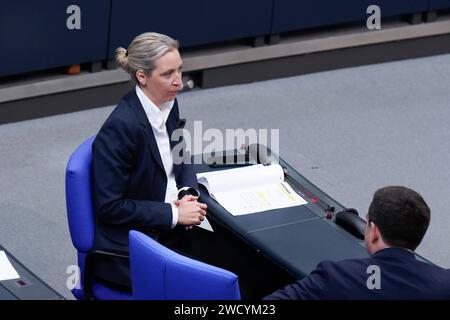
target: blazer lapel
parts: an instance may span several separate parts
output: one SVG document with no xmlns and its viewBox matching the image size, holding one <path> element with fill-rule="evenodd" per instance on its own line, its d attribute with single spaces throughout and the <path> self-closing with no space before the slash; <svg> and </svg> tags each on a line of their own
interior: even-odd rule
<svg viewBox="0 0 450 320">
<path fill-rule="evenodd" d="M 169 138 L 171 149 L 173 149 L 175 145 L 176 145 L 178 141 L 174 141 L 171 139 L 173 131 L 176 129 L 176 118 L 174 112 L 174 108 L 172 108 L 172 110 L 166 122 L 166 127 L 169 137 Z"/>
<path fill-rule="evenodd" d="M 165 171 L 159 150 L 156 141 L 152 128 L 149 122 L 144 110 L 134 89 L 133 89 L 129 96 L 129 105 L 132 107 L 136 114 L 137 118 L 140 123 L 145 134 L 146 135 L 148 144 L 155 161 L 159 166 L 164 173 Z"/>
<path fill-rule="evenodd" d="M 168 132 L 171 149 L 172 150 L 181 140 L 180 138 L 178 141 L 172 140 L 172 135 L 175 129 L 177 129 L 176 126 L 178 116 L 178 112 L 177 101 L 175 98 L 174 104 L 168 118 L 166 122 L 166 128 Z M 178 179 L 180 172 L 181 168 L 179 164 L 174 164 L 173 169 L 174 167 L 174 172 L 175 178 L 178 183 Z"/>
<path fill-rule="evenodd" d="M 144 128 L 143 128 L 147 137 L 148 143 L 151 151 L 153 155 L 156 162 L 164 172 L 166 172 L 165 171 L 161 157 L 157 144 L 151 125 L 148 125 Z"/>
</svg>

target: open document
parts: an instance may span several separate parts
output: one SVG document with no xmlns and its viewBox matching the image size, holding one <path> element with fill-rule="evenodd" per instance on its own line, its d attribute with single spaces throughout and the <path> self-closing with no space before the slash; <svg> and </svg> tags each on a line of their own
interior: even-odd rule
<svg viewBox="0 0 450 320">
<path fill-rule="evenodd" d="M 19 278 L 18 274 L 10 262 L 4 251 L 0 251 L 0 281 L 15 279 Z"/>
<path fill-rule="evenodd" d="M 258 165 L 197 174 L 198 182 L 206 187 L 211 196 L 229 212 L 233 215 L 241 215 L 282 208 L 303 205 L 307 203 L 304 199 L 297 194 L 293 190 L 284 180 L 284 172 L 279 164 L 270 166 Z"/>
</svg>

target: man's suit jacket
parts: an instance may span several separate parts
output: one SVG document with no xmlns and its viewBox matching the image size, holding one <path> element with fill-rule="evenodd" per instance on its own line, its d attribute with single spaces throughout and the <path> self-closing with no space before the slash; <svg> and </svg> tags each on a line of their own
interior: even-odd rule
<svg viewBox="0 0 450 320">
<path fill-rule="evenodd" d="M 151 125 L 135 91 L 131 90 L 120 102 L 105 122 L 97 135 L 92 147 L 93 159 L 93 197 L 96 214 L 96 222 L 95 245 L 96 249 L 128 252 L 128 232 L 132 229 L 141 231 L 156 239 L 171 232 L 172 216 L 172 210 L 170 204 L 164 202 L 167 183 L 167 179 L 160 154 Z M 197 182 L 191 164 L 174 164 L 174 173 L 178 188 L 186 186 L 198 188 Z M 116 271 L 108 260 L 104 263 L 97 263 L 97 274 L 118 273 L 117 277 L 113 276 L 107 279 L 114 281 L 116 277 L 121 280 L 117 282 L 129 284 L 127 265 L 120 262 Z M 179 116 L 178 105 L 176 99 L 166 122 L 169 138 L 176 127 Z M 177 142 L 171 141 L 171 148 L 175 146 Z"/>
<path fill-rule="evenodd" d="M 369 258 L 363 259 L 351 259 L 338 262 L 325 261 L 320 263 L 316 269 L 308 276 L 264 298 L 268 300 L 289 299 L 303 299 L 326 300 L 353 299 L 450 299 L 450 271 L 427 263 L 416 260 L 413 253 L 401 248 L 387 248 L 377 252 Z M 367 283 L 374 285 L 374 271 L 369 269 L 368 274 L 368 266 L 378 266 L 380 270 L 380 289 L 369 289 Z"/>
</svg>

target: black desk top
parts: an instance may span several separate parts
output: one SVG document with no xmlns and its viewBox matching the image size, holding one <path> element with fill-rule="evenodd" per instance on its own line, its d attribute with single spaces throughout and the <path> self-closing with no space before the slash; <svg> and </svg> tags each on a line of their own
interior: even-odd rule
<svg viewBox="0 0 450 320">
<path fill-rule="evenodd" d="M 323 218 L 318 218 L 305 221 L 296 222 L 289 224 L 252 232 L 248 235 L 251 240 L 262 252 L 269 253 L 270 257 L 279 263 L 298 278 L 301 278 L 314 270 L 319 262 L 325 260 L 332 260 L 336 261 L 351 258 L 363 258 L 368 257 L 368 254 L 363 246 L 353 239 L 351 235 L 347 235 Z"/>
<path fill-rule="evenodd" d="M 5 249 L 0 244 L 0 251 L 4 251 L 12 265 L 20 276 L 19 279 L 0 281 L 0 300 L 59 300 L 64 299 L 61 295 L 51 288 L 29 270 Z"/>
<path fill-rule="evenodd" d="M 16 297 L 13 295 L 2 286 L 0 286 L 0 300 L 16 300 Z"/>
<path fill-rule="evenodd" d="M 208 205 L 209 219 L 222 227 L 247 243 L 256 250 L 296 277 L 301 278 L 312 271 L 321 260 L 339 260 L 351 258 L 363 258 L 368 256 L 363 242 L 338 226 L 331 220 L 325 219 L 327 207 L 335 207 L 335 212 L 343 210 L 343 206 L 330 197 L 297 172 L 280 158 L 280 165 L 289 172 L 286 180 L 296 192 L 308 202 L 306 205 L 286 208 L 238 216 L 234 216 L 229 213 L 209 195 L 205 188 L 201 187 L 201 196 L 200 200 Z M 196 173 L 217 170 L 205 164 L 195 164 Z"/>
</svg>

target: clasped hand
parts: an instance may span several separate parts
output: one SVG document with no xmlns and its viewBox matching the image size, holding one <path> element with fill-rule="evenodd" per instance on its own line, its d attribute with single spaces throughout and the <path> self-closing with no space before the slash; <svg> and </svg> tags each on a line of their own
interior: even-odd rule
<svg viewBox="0 0 450 320">
<path fill-rule="evenodd" d="M 196 200 L 199 198 L 191 195 L 187 195 L 180 200 L 175 201 L 175 205 L 177 206 L 178 210 L 178 224 L 186 226 L 190 228 L 194 225 L 199 225 L 205 218 L 206 213 L 207 205 Z"/>
</svg>

